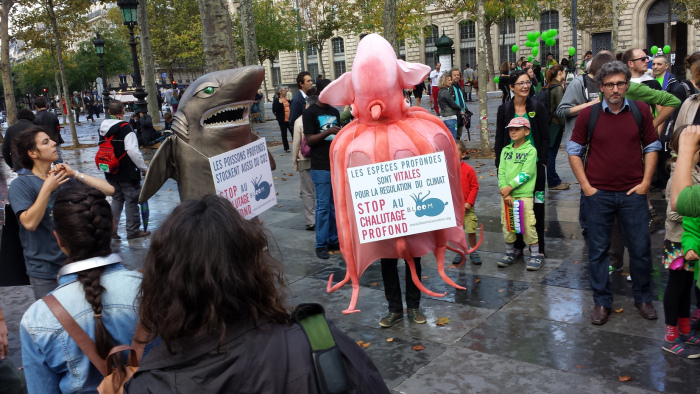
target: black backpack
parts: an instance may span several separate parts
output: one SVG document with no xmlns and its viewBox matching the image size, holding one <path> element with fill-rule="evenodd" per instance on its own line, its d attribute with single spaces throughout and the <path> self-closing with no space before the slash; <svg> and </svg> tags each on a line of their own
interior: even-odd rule
<svg viewBox="0 0 700 394">
<path fill-rule="evenodd" d="M 599 103 L 592 106 L 587 129 L 587 139 L 586 150 L 583 159 L 583 164 L 585 169 L 590 151 L 590 147 L 593 134 L 595 128 L 602 109 L 602 103 Z M 640 145 L 643 152 L 643 116 L 635 100 L 628 100 L 630 108 L 630 111 L 638 127 L 640 140 Z"/>
<path fill-rule="evenodd" d="M 544 88 L 535 94 L 532 98 L 535 101 L 537 101 L 543 104 L 546 110 L 547 118 L 547 122 L 551 121 L 552 117 L 551 107 L 550 92 L 553 87 Z"/>
</svg>

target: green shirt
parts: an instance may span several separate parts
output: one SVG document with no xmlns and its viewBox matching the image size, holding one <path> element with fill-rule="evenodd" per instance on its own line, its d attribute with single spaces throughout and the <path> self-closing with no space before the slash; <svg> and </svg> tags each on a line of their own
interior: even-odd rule
<svg viewBox="0 0 700 394">
<path fill-rule="evenodd" d="M 663 88 L 663 84 L 665 75 L 664 73 L 662 76 L 654 78 L 659 82 L 659 83 Z"/>
<path fill-rule="evenodd" d="M 678 197 L 676 205 L 676 212 L 680 215 L 686 217 L 700 217 L 700 185 L 692 185 L 694 186 L 687 187 L 682 190 Z"/>
<path fill-rule="evenodd" d="M 514 189 L 511 193 L 512 198 L 533 197 L 537 172 L 537 151 L 531 143 L 526 140 L 521 146 L 516 149 L 512 143 L 502 149 L 500 160 L 500 164 L 498 170 L 498 185 L 500 189 L 506 186 L 510 186 Z"/>
<path fill-rule="evenodd" d="M 529 141 L 534 147 L 534 142 L 532 137 L 532 133 L 530 133 L 526 136 L 526 140 Z M 523 117 L 529 120 L 530 122 L 530 118 L 526 112 L 523 116 L 516 114 L 515 112 L 514 116 L 515 118 L 519 117 Z M 511 145 L 513 142 L 512 138 L 510 141 Z"/>
</svg>

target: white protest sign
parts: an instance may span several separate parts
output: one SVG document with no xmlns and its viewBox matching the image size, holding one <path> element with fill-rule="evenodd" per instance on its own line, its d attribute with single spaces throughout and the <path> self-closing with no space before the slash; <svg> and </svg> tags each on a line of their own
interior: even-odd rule
<svg viewBox="0 0 700 394">
<path fill-rule="evenodd" d="M 443 151 L 426 155 L 356 167 L 348 168 L 347 172 L 351 193 L 360 243 L 365 243 L 454 227 L 456 222 L 445 157 Z"/>
<path fill-rule="evenodd" d="M 217 194 L 222 197 L 227 198 L 245 219 L 253 218 L 276 204 L 276 196 L 266 143 L 264 137 L 244 146 L 210 158 L 210 164 Z"/>
</svg>

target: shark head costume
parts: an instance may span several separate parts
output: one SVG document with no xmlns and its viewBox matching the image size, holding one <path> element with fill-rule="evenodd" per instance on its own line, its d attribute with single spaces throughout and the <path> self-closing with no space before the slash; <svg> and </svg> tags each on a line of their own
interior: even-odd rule
<svg viewBox="0 0 700 394">
<path fill-rule="evenodd" d="M 187 88 L 180 101 L 177 113 L 174 114 L 172 128 L 175 134 L 165 139 L 153 158 L 143 184 L 138 202 L 145 202 L 158 191 L 169 177 L 177 182 L 181 201 L 198 198 L 216 192 L 210 167 L 209 158 L 245 145 L 259 138 L 253 132 L 249 123 L 250 109 L 257 91 L 264 77 L 264 68 L 260 66 L 249 66 L 240 68 L 209 73 L 197 79 Z"/>
</svg>

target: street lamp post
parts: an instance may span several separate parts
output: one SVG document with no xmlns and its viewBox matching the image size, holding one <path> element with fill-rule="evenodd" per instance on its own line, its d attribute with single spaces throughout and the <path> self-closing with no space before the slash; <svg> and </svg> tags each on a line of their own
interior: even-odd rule
<svg viewBox="0 0 700 394">
<path fill-rule="evenodd" d="M 104 49 L 105 41 L 100 37 L 99 33 L 96 33 L 96 38 L 93 42 L 96 49 L 97 54 L 100 60 L 101 75 L 103 86 L 103 96 L 104 108 L 106 112 L 108 107 L 110 102 L 109 91 L 108 86 L 105 74 L 104 61 L 103 59 L 104 55 Z"/>
<path fill-rule="evenodd" d="M 147 113 L 147 102 L 145 99 L 147 95 L 143 88 L 137 54 L 136 45 L 137 45 L 134 34 L 134 27 L 137 23 L 137 9 L 139 5 L 139 0 L 118 0 L 117 5 L 121 10 L 124 23 L 129 29 L 130 35 L 129 46 L 130 44 L 134 71 L 134 83 L 135 91 L 134 96 L 137 100 L 135 104 L 137 105 L 137 112 L 143 113 Z"/>
</svg>

